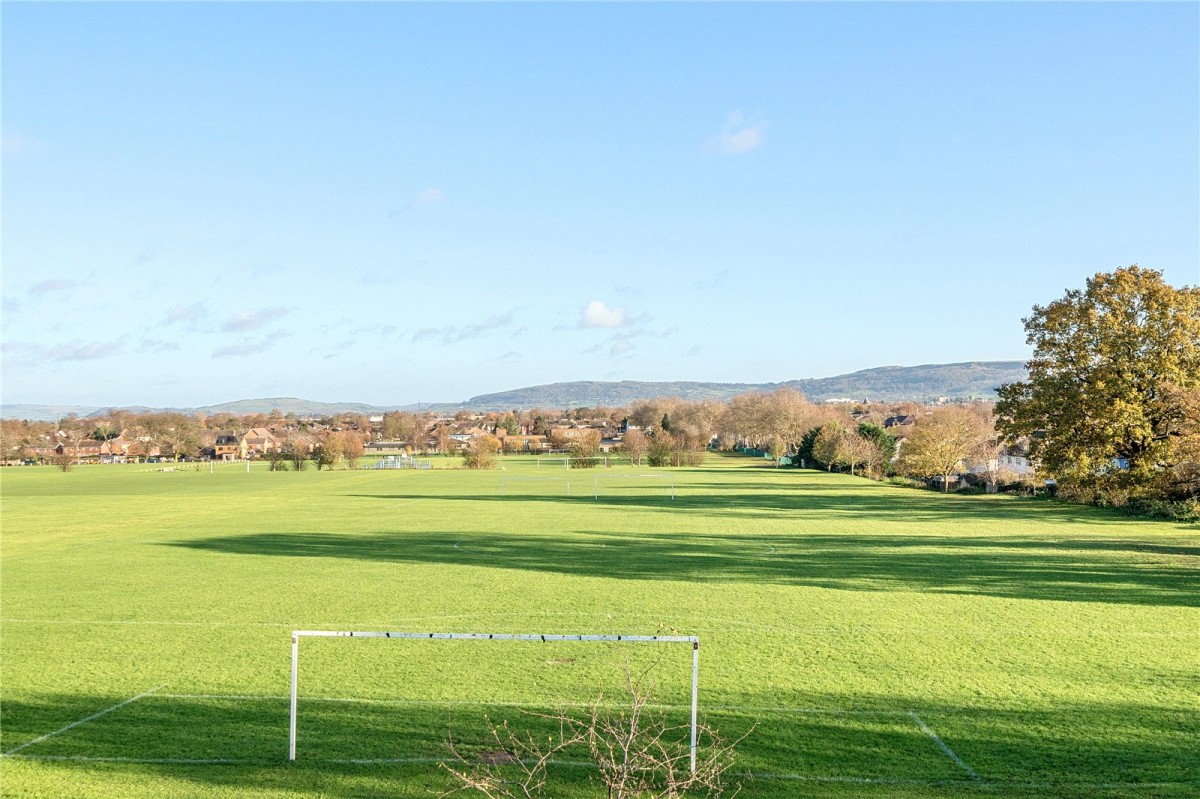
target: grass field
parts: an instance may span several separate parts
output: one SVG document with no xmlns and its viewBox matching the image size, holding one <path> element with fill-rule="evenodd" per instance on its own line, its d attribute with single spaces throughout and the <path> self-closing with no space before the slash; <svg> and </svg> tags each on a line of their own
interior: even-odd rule
<svg viewBox="0 0 1200 799">
<path fill-rule="evenodd" d="M 232 465 L 164 473 L 149 465 L 3 470 L 0 785 L 5 796 L 429 797 L 449 785 L 440 768 L 449 731 L 469 742 L 482 739 L 484 715 L 521 722 L 520 707 L 558 707 L 612 694 L 625 668 L 653 665 L 658 701 L 686 720 L 692 656 L 686 645 L 304 639 L 301 648 L 299 759 L 286 762 L 291 630 L 296 629 L 700 635 L 700 714 L 727 735 L 758 725 L 738 750 L 746 797 L 1072 796 L 1195 797 L 1200 787 L 1200 529 L 1136 520 L 1094 509 L 1017 498 L 946 496 L 817 472 L 771 469 L 750 458 L 711 456 L 703 468 L 673 470 L 677 498 L 671 501 L 669 480 L 605 480 L 595 500 L 592 472 L 536 469 L 532 459 L 505 458 L 502 473 L 447 470 L 274 473 Z M 563 764 L 550 796 L 599 796 L 586 769 Z"/>
</svg>

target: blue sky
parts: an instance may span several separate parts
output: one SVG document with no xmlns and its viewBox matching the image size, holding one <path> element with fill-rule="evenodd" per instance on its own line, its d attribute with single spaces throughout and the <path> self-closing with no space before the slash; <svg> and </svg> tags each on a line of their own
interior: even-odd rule
<svg viewBox="0 0 1200 799">
<path fill-rule="evenodd" d="M 3 401 L 8 402 L 195 406 L 249 397 L 286 396 L 392 404 L 452 400 L 530 384 L 583 379 L 773 381 L 835 374 L 882 365 L 1025 358 L 1022 316 L 1094 274 L 1134 262 L 1161 270 L 1177 286 L 1200 281 L 1200 6 L 1180 4 L 236 4 L 5 4 L 2 9 Z"/>
</svg>

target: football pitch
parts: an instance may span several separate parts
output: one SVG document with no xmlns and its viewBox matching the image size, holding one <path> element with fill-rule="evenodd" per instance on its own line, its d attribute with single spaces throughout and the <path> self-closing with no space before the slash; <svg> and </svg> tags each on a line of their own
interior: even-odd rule
<svg viewBox="0 0 1200 799">
<path fill-rule="evenodd" d="M 572 712 L 601 695 L 617 702 L 626 670 L 652 675 L 656 705 L 675 722 L 689 719 L 692 666 L 691 645 L 612 642 L 303 638 L 300 647 L 296 761 L 287 761 L 292 631 L 298 630 L 700 637 L 699 717 L 728 737 L 743 735 L 734 769 L 749 797 L 846 796 L 1194 797 L 1200 794 L 1200 528 L 1136 520 L 1107 511 L 1023 498 L 947 496 L 820 472 L 771 468 L 747 457 L 710 455 L 698 468 L 569 470 L 505 456 L 502 471 L 468 472 L 435 457 L 433 469 L 269 473 L 264 464 L 178 465 L 6 469 L 1 473 L 0 628 L 0 792 L 12 797 L 283 797 L 434 796 L 447 789 L 448 738 L 483 747 L 488 719 L 538 728 L 528 710 Z M 603 796 L 585 763 L 553 764 L 547 797 Z"/>
</svg>

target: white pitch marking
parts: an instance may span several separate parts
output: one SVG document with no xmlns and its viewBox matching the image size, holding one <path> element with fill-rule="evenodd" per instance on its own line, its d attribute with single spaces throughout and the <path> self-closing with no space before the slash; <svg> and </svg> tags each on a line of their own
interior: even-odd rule
<svg viewBox="0 0 1200 799">
<path fill-rule="evenodd" d="M 8 756 L 35 744 L 65 732 L 85 723 L 105 715 L 133 702 L 153 694 L 165 686 L 165 684 L 125 700 L 82 719 L 71 723 L 59 729 L 41 736 L 5 752 L 1 756 Z"/>
<path fill-rule="evenodd" d="M 940 750 L 973 779 L 978 781 L 982 778 L 948 746 L 915 712 L 910 710 L 908 715 L 919 727 L 926 735 L 930 737 Z"/>
<path fill-rule="evenodd" d="M 203 759 L 179 758 L 151 758 L 91 756 L 47 755 L 10 755 L 6 753 L 4 756 L 16 759 L 48 761 L 105 762 L 144 764 L 205 765 L 248 764 L 267 761 L 259 761 L 244 759 L 211 758 Z"/>
</svg>

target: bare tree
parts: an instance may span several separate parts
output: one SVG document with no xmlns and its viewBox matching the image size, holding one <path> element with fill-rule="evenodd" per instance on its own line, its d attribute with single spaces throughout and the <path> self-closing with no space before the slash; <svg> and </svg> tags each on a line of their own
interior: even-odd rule
<svg viewBox="0 0 1200 799">
<path fill-rule="evenodd" d="M 548 768 L 563 751 L 585 751 L 610 799 L 677 799 L 686 795 L 733 796 L 740 790 L 740 784 L 728 781 L 728 773 L 733 764 L 735 748 L 755 727 L 734 740 L 725 739 L 705 723 L 698 725 L 698 749 L 695 769 L 691 768 L 690 725 L 669 722 L 664 713 L 650 709 L 653 686 L 640 683 L 627 673 L 626 685 L 630 703 L 618 709 L 605 704 L 601 695 L 582 720 L 561 712 L 553 714 L 525 713 L 531 717 L 547 720 L 558 727 L 558 733 L 545 738 L 514 732 L 506 722 L 497 725 L 488 720 L 489 732 L 496 749 L 483 758 L 469 759 L 452 737 L 450 743 L 455 762 L 439 764 L 452 776 L 453 786 L 440 795 L 444 797 L 464 791 L 476 791 L 491 799 L 528 799 L 540 795 L 550 781 Z"/>
<path fill-rule="evenodd" d="M 623 444 L 625 452 L 629 458 L 632 466 L 640 466 L 642 459 L 646 452 L 648 442 L 645 434 L 640 429 L 630 429 L 623 435 Z"/>
</svg>

